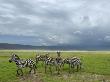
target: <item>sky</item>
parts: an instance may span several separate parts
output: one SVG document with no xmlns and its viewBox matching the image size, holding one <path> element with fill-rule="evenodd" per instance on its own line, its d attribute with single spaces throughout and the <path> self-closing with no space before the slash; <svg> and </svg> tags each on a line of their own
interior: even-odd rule
<svg viewBox="0 0 110 82">
<path fill-rule="evenodd" d="M 84 46 L 93 46 L 110 47 L 110 0 L 0 0 L 0 43 L 10 43 L 17 44 L 34 45 L 38 46 L 43 45 L 49 46 L 56 45 L 74 45 L 79 46 L 77 45 Z"/>
</svg>

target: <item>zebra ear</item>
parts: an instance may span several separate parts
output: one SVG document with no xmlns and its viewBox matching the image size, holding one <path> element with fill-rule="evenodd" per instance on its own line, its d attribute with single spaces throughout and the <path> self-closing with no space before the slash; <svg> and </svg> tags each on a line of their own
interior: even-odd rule
<svg viewBox="0 0 110 82">
<path fill-rule="evenodd" d="M 60 56 L 60 51 L 57 51 L 58 56 Z"/>
</svg>

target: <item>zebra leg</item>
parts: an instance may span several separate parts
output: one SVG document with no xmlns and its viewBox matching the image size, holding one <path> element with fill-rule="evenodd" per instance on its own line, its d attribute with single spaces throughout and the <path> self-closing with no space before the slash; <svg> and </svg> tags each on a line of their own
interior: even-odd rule
<svg viewBox="0 0 110 82">
<path fill-rule="evenodd" d="M 80 71 L 82 68 L 82 63 L 80 63 Z"/>
<path fill-rule="evenodd" d="M 23 72 L 22 69 L 17 69 L 17 75 L 19 75 L 23 76 Z M 20 70 L 21 74 L 19 72 Z"/>
<path fill-rule="evenodd" d="M 57 66 L 55 66 L 56 68 L 56 72 L 58 70 Z"/>
<path fill-rule="evenodd" d="M 64 64 L 62 64 L 61 67 L 62 71 L 64 68 Z"/>
<path fill-rule="evenodd" d="M 19 73 L 19 69 L 17 69 L 17 75 L 21 75 Z"/>
<path fill-rule="evenodd" d="M 69 63 L 69 72 L 70 74 L 71 67 Z"/>
<path fill-rule="evenodd" d="M 34 63 L 33 69 L 34 71 L 34 75 L 36 72 L 36 65 Z"/>
<path fill-rule="evenodd" d="M 73 65 L 72 68 L 72 73 L 76 72 L 75 71 L 75 65 Z"/>
<path fill-rule="evenodd" d="M 47 70 L 47 65 L 45 65 L 45 74 Z"/>
<path fill-rule="evenodd" d="M 36 59 L 35 63 L 36 61 L 36 64 L 38 64 L 38 60 Z"/>
<path fill-rule="evenodd" d="M 65 64 L 62 64 L 62 70 L 64 70 L 64 68 Z"/>
<path fill-rule="evenodd" d="M 72 63 L 70 67 L 71 69 L 72 74 L 74 71 L 74 65 Z"/>
<path fill-rule="evenodd" d="M 60 74 L 59 71 L 60 71 L 60 67 L 58 65 L 58 76 Z"/>
<path fill-rule="evenodd" d="M 42 61 L 42 66 L 44 66 L 44 61 Z"/>
<path fill-rule="evenodd" d="M 21 76 L 23 76 L 23 72 L 21 68 Z"/>
<path fill-rule="evenodd" d="M 51 74 L 52 74 L 51 64 L 49 67 Z"/>
<path fill-rule="evenodd" d="M 34 67 L 34 74 L 36 74 L 36 69 Z"/>
<path fill-rule="evenodd" d="M 62 62 L 59 66 L 59 71 L 62 72 L 64 65 Z"/>
<path fill-rule="evenodd" d="M 31 67 L 29 72 L 30 74 L 33 68 Z"/>
<path fill-rule="evenodd" d="M 77 73 L 79 70 L 79 65 L 77 65 Z"/>
<path fill-rule="evenodd" d="M 71 71 L 72 73 L 73 71 L 73 65 L 72 64 L 70 65 Z"/>
</svg>

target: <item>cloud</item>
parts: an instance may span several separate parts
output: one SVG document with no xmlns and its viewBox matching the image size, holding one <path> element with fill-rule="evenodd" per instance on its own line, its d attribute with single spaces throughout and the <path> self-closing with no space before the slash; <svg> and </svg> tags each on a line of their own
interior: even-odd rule
<svg viewBox="0 0 110 82">
<path fill-rule="evenodd" d="M 5 3 L 3 3 L 0 5 L 0 9 L 1 13 L 13 13 L 15 11 L 13 11 L 15 8 L 13 5 L 8 3 L 9 4 Z"/>
<path fill-rule="evenodd" d="M 104 39 L 105 41 L 110 42 L 110 36 L 105 36 Z"/>
<path fill-rule="evenodd" d="M 36 42 L 36 45 L 52 45 L 65 44 L 74 45 L 78 44 L 79 45 L 83 44 L 87 44 L 87 42 L 91 42 L 91 44 L 103 43 L 101 42 L 107 40 L 108 40 L 108 36 L 110 32 L 110 10 L 109 12 L 110 6 L 110 2 L 109 0 L 103 1 L 105 0 L 91 0 L 93 1 L 87 0 L 42 0 L 0 0 L 0 34 L 5 35 L 11 35 L 31 37 L 36 37 L 35 41 L 33 42 Z M 24 40 L 23 40 L 24 42 L 26 41 Z M 32 43 L 31 43 L 29 44 L 34 44 Z"/>
</svg>

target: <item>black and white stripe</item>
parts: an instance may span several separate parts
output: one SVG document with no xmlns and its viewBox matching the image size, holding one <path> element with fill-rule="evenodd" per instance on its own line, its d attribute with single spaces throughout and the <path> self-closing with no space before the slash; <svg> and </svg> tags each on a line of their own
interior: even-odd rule
<svg viewBox="0 0 110 82">
<path fill-rule="evenodd" d="M 63 65 L 63 61 L 60 55 L 60 52 L 57 52 L 57 57 L 56 58 L 50 57 L 48 56 L 45 60 L 45 73 L 47 69 L 47 67 L 49 67 L 51 74 L 52 72 L 52 66 L 56 67 L 56 70 L 59 75 L 60 70 L 61 72 L 61 68 Z"/>
<path fill-rule="evenodd" d="M 45 62 L 45 59 L 48 58 L 49 53 L 48 53 L 44 55 L 37 54 L 35 60 L 36 58 L 36 62 L 37 64 L 40 60 L 42 63 L 42 67 Z"/>
<path fill-rule="evenodd" d="M 80 58 L 74 57 L 71 59 L 71 66 L 72 68 L 77 67 L 77 72 L 80 68 L 81 69 L 82 62 L 81 62 Z"/>
<path fill-rule="evenodd" d="M 56 64 L 56 70 L 58 71 L 58 75 L 61 70 L 61 68 L 63 65 L 63 58 L 62 60 L 60 52 L 57 52 L 57 57 L 55 59 L 55 63 L 56 61 L 55 66 Z"/>
<path fill-rule="evenodd" d="M 80 59 L 81 58 L 75 57 L 71 57 L 73 58 L 68 58 L 64 59 L 63 63 L 64 61 L 64 64 L 68 64 L 69 66 L 69 73 L 71 70 L 72 67 L 74 69 L 76 66 L 78 72 L 81 68 L 82 64 L 82 63 Z"/>
<path fill-rule="evenodd" d="M 9 60 L 10 64 L 11 62 L 15 62 L 18 69 L 17 70 L 17 75 L 23 75 L 23 73 L 22 68 L 27 67 L 31 68 L 30 69 L 29 73 L 31 73 L 31 72 L 33 69 L 35 74 L 36 70 L 36 67 L 35 62 L 31 59 L 25 59 L 27 60 L 20 59 L 18 55 L 14 54 L 12 54 L 11 58 Z M 20 72 L 22 73 L 19 73 Z"/>
<path fill-rule="evenodd" d="M 55 58 L 49 57 L 47 58 L 45 58 L 45 73 L 47 72 L 47 68 L 48 66 L 52 75 L 52 66 L 55 66 Z"/>
</svg>

